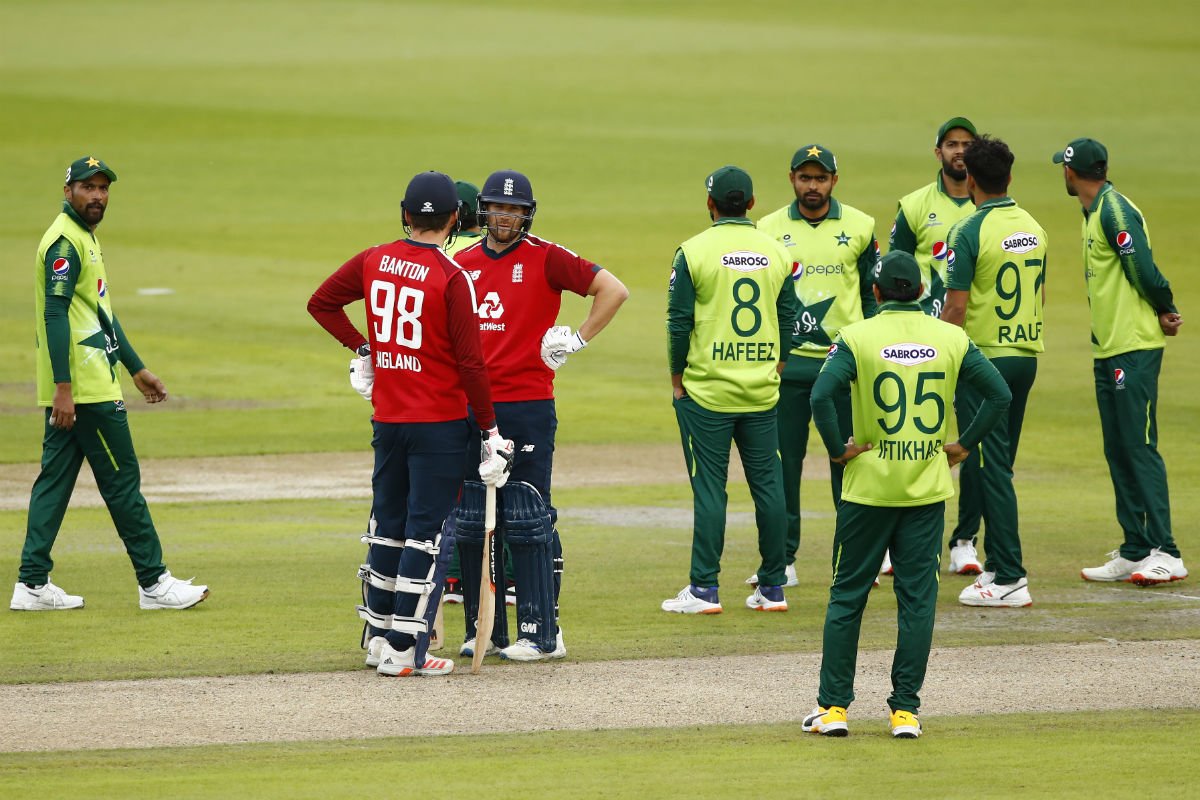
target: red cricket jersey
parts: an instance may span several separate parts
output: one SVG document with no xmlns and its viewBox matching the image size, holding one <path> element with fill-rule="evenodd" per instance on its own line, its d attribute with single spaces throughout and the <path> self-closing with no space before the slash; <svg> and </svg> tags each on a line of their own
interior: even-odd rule
<svg viewBox="0 0 1200 800">
<path fill-rule="evenodd" d="M 518 244 L 499 256 L 486 247 L 485 240 L 455 254 L 454 259 L 470 276 L 474 283 L 478 302 L 479 328 L 493 396 L 495 401 L 518 401 L 552 399 L 555 372 L 544 364 L 540 355 L 542 337 L 556 322 L 561 303 L 561 292 L 567 290 L 585 297 L 600 267 L 557 244 L 526 234 Z"/>
<path fill-rule="evenodd" d="M 320 286 L 309 302 L 309 310 L 319 323 L 351 350 L 363 342 L 342 307 L 358 299 L 365 299 L 369 336 L 375 373 L 373 394 L 374 420 L 382 422 L 438 422 L 466 418 L 468 396 L 480 427 L 486 429 L 495 424 L 491 396 L 474 310 L 476 305 L 472 283 L 468 275 L 436 246 L 403 240 L 370 248 L 352 258 Z"/>
</svg>

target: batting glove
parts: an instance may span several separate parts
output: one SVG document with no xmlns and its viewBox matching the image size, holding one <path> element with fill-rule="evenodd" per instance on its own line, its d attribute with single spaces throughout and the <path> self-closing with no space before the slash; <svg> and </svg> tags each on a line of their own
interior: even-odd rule
<svg viewBox="0 0 1200 800">
<path fill-rule="evenodd" d="M 374 371 L 369 345 L 363 345 L 360 349 L 360 356 L 350 360 L 350 384 L 358 393 L 368 401 L 372 400 L 373 389 Z"/>
<path fill-rule="evenodd" d="M 541 357 L 546 366 L 555 371 L 565 364 L 568 355 L 577 352 L 587 346 L 588 342 L 577 332 L 572 333 L 569 326 L 555 326 L 547 330 L 543 337 L 541 344 Z"/>
<path fill-rule="evenodd" d="M 513 441 L 502 438 L 496 426 L 487 431 L 487 439 L 483 442 L 482 453 L 482 461 L 479 470 L 482 481 L 487 485 L 499 488 L 505 484 L 512 467 L 515 447 Z"/>
</svg>

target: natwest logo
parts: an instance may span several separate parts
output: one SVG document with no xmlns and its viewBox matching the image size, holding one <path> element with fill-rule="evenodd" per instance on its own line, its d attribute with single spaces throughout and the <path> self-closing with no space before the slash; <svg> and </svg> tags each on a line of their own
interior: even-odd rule
<svg viewBox="0 0 1200 800">
<path fill-rule="evenodd" d="M 770 264 L 770 259 L 763 254 L 751 251 L 736 251 L 721 255 L 721 266 L 741 272 L 751 272 L 767 268 Z"/>
<path fill-rule="evenodd" d="M 493 291 L 487 294 L 479 305 L 478 312 L 479 319 L 499 319 L 505 311 L 497 292 Z"/>
<path fill-rule="evenodd" d="M 933 360 L 939 355 L 936 348 L 930 345 L 906 342 L 886 346 L 881 349 L 880 356 L 883 360 L 905 366 L 913 366 Z"/>
</svg>

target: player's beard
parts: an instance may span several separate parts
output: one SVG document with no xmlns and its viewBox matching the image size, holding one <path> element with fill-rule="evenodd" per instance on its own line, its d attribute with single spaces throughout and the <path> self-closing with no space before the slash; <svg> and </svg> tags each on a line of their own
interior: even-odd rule
<svg viewBox="0 0 1200 800">
<path fill-rule="evenodd" d="M 967 173 L 965 165 L 961 168 L 955 166 L 953 160 L 947 160 L 943 158 L 942 161 L 944 174 L 951 179 L 955 181 L 962 181 L 966 179 Z"/>
<path fill-rule="evenodd" d="M 824 207 L 829 201 L 830 195 L 813 192 L 811 193 L 805 193 L 797 197 L 799 204 L 808 210 L 817 211 Z"/>
</svg>

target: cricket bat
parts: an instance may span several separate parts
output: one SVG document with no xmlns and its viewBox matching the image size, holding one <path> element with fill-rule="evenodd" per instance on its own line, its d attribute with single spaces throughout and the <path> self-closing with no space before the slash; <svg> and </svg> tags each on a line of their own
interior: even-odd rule
<svg viewBox="0 0 1200 800">
<path fill-rule="evenodd" d="M 444 625 L 444 606 L 441 597 L 439 597 L 439 602 L 434 621 L 432 632 L 427 650 L 432 651 L 441 650 L 444 646 L 445 642 Z"/>
<path fill-rule="evenodd" d="M 482 661 L 491 641 L 494 621 L 497 586 L 497 561 L 494 556 L 496 517 L 496 487 L 489 484 L 486 488 L 485 515 L 485 536 L 483 549 L 474 653 L 472 659 L 472 674 L 478 674 Z"/>
</svg>

